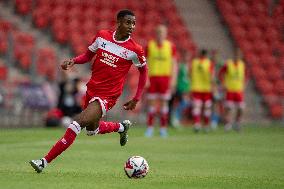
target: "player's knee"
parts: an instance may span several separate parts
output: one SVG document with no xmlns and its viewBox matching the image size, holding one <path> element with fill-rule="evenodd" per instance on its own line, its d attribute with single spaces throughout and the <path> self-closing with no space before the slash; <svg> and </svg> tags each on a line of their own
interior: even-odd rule
<svg viewBox="0 0 284 189">
<path fill-rule="evenodd" d="M 86 125 L 86 130 L 89 131 L 95 131 L 99 126 L 99 121 L 93 121 L 95 122 L 91 122 L 93 123 L 91 124 L 87 126 Z"/>
<path fill-rule="evenodd" d="M 200 115 L 201 113 L 201 107 L 199 106 L 195 106 L 193 109 L 193 115 Z"/>
<path fill-rule="evenodd" d="M 88 117 L 81 114 L 79 114 L 74 117 L 74 121 L 75 121 L 82 127 L 80 128 L 85 128 L 85 127 L 87 128 L 91 126 L 92 124 L 92 120 Z"/>
</svg>

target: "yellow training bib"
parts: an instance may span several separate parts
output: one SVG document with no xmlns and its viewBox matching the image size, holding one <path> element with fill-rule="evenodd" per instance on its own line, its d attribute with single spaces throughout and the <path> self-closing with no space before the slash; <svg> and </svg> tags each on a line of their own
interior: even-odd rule
<svg viewBox="0 0 284 189">
<path fill-rule="evenodd" d="M 192 60 L 191 80 L 192 78 L 192 88 L 191 88 L 193 92 L 211 92 L 211 67 L 211 61 L 207 58 L 204 59 L 196 58 Z"/>
<path fill-rule="evenodd" d="M 242 60 L 238 60 L 236 64 L 231 60 L 228 60 L 227 63 L 227 71 L 225 74 L 224 80 L 226 89 L 227 90 L 231 92 L 240 92 L 244 90 L 245 74 L 245 66 L 243 61 Z"/>
<path fill-rule="evenodd" d="M 148 52 L 147 63 L 149 71 L 148 70 L 149 76 L 171 76 L 172 72 L 172 47 L 171 43 L 167 40 L 164 41 L 161 47 L 159 47 L 157 43 L 153 40 L 152 39 L 149 43 L 148 48 Z"/>
</svg>

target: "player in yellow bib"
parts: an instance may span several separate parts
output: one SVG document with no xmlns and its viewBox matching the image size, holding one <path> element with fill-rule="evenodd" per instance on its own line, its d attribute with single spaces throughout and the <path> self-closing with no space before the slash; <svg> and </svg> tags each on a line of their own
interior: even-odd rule
<svg viewBox="0 0 284 189">
<path fill-rule="evenodd" d="M 223 67 L 220 70 L 218 75 L 222 84 L 224 91 L 226 95 L 225 104 L 225 128 L 224 126 L 225 131 L 229 131 L 233 127 L 235 130 L 240 131 L 241 127 L 240 123 L 243 112 L 244 106 L 245 108 L 244 99 L 244 91 L 245 87 L 246 73 L 245 64 L 241 58 L 240 51 L 241 50 L 236 50 L 234 59 L 231 59 L 227 60 Z M 236 110 L 236 116 L 234 120 L 231 119 L 231 113 L 235 108 Z"/>
<path fill-rule="evenodd" d="M 156 30 L 156 39 L 150 40 L 148 43 L 146 53 L 148 65 L 149 81 L 149 85 L 147 97 L 148 101 L 147 129 L 144 136 L 150 137 L 153 135 L 154 129 L 153 124 L 155 115 L 160 115 L 160 134 L 163 138 L 167 136 L 167 127 L 169 114 L 169 110 L 168 103 L 171 97 L 172 89 L 174 88 L 176 77 L 176 52 L 175 47 L 167 38 L 167 28 L 163 25 L 159 25 Z M 157 106 L 159 108 L 157 111 Z"/>
<path fill-rule="evenodd" d="M 205 131 L 209 131 L 209 124 L 211 115 L 212 103 L 212 93 L 214 85 L 214 69 L 212 61 L 208 58 L 207 53 L 208 55 L 207 50 L 201 50 L 200 53 L 199 57 L 193 59 L 191 65 L 191 83 L 192 81 L 191 90 L 191 94 L 193 102 L 193 111 L 194 127 L 194 131 L 197 132 L 202 128 L 201 121 L 201 117 L 203 114 L 204 120 L 204 127 Z"/>
</svg>

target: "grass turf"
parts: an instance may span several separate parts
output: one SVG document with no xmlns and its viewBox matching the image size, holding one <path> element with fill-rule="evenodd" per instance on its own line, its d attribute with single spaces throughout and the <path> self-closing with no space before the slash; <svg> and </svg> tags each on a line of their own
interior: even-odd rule
<svg viewBox="0 0 284 189">
<path fill-rule="evenodd" d="M 161 188 L 165 189 L 198 188 L 218 189 L 223 188 L 247 188 L 251 189 L 284 188 L 284 128 L 279 126 L 263 127 L 249 126 L 241 133 L 225 133 L 221 130 L 207 134 L 203 133 L 194 134 L 190 128 L 179 130 L 170 130 L 170 137 L 162 140 L 158 135 L 150 139 L 143 137 L 144 128 L 131 128 L 129 143 L 124 147 L 119 147 L 119 137 L 117 133 L 92 137 L 88 137 L 83 133 L 79 136 L 71 148 L 66 151 L 44 170 L 41 174 L 36 174 L 28 163 L 30 159 L 39 158 L 47 152 L 54 143 L 63 133 L 64 129 L 20 129 L 0 130 L 0 188 L 6 189 L 15 188 L 27 189 L 40 188 L 61 189 L 90 188 L 94 189 L 115 188 L 125 189 L 130 188 L 157 189 Z M 150 171 L 146 178 L 138 180 L 128 179 L 124 173 L 123 168 L 124 163 L 131 155 L 140 155 L 146 158 L 150 167 Z"/>
</svg>

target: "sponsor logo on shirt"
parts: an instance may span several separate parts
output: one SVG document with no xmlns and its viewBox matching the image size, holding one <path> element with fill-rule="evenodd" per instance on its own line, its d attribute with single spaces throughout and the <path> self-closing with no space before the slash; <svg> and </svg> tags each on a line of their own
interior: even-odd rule
<svg viewBox="0 0 284 189">
<path fill-rule="evenodd" d="M 102 58 L 100 60 L 101 62 L 106 64 L 112 67 L 116 68 L 118 66 L 114 64 L 114 63 L 118 62 L 119 58 L 107 53 L 108 52 L 102 52 Z"/>
<path fill-rule="evenodd" d="M 128 51 L 126 50 L 120 53 L 120 54 L 123 58 L 127 59 L 128 55 Z"/>
</svg>

